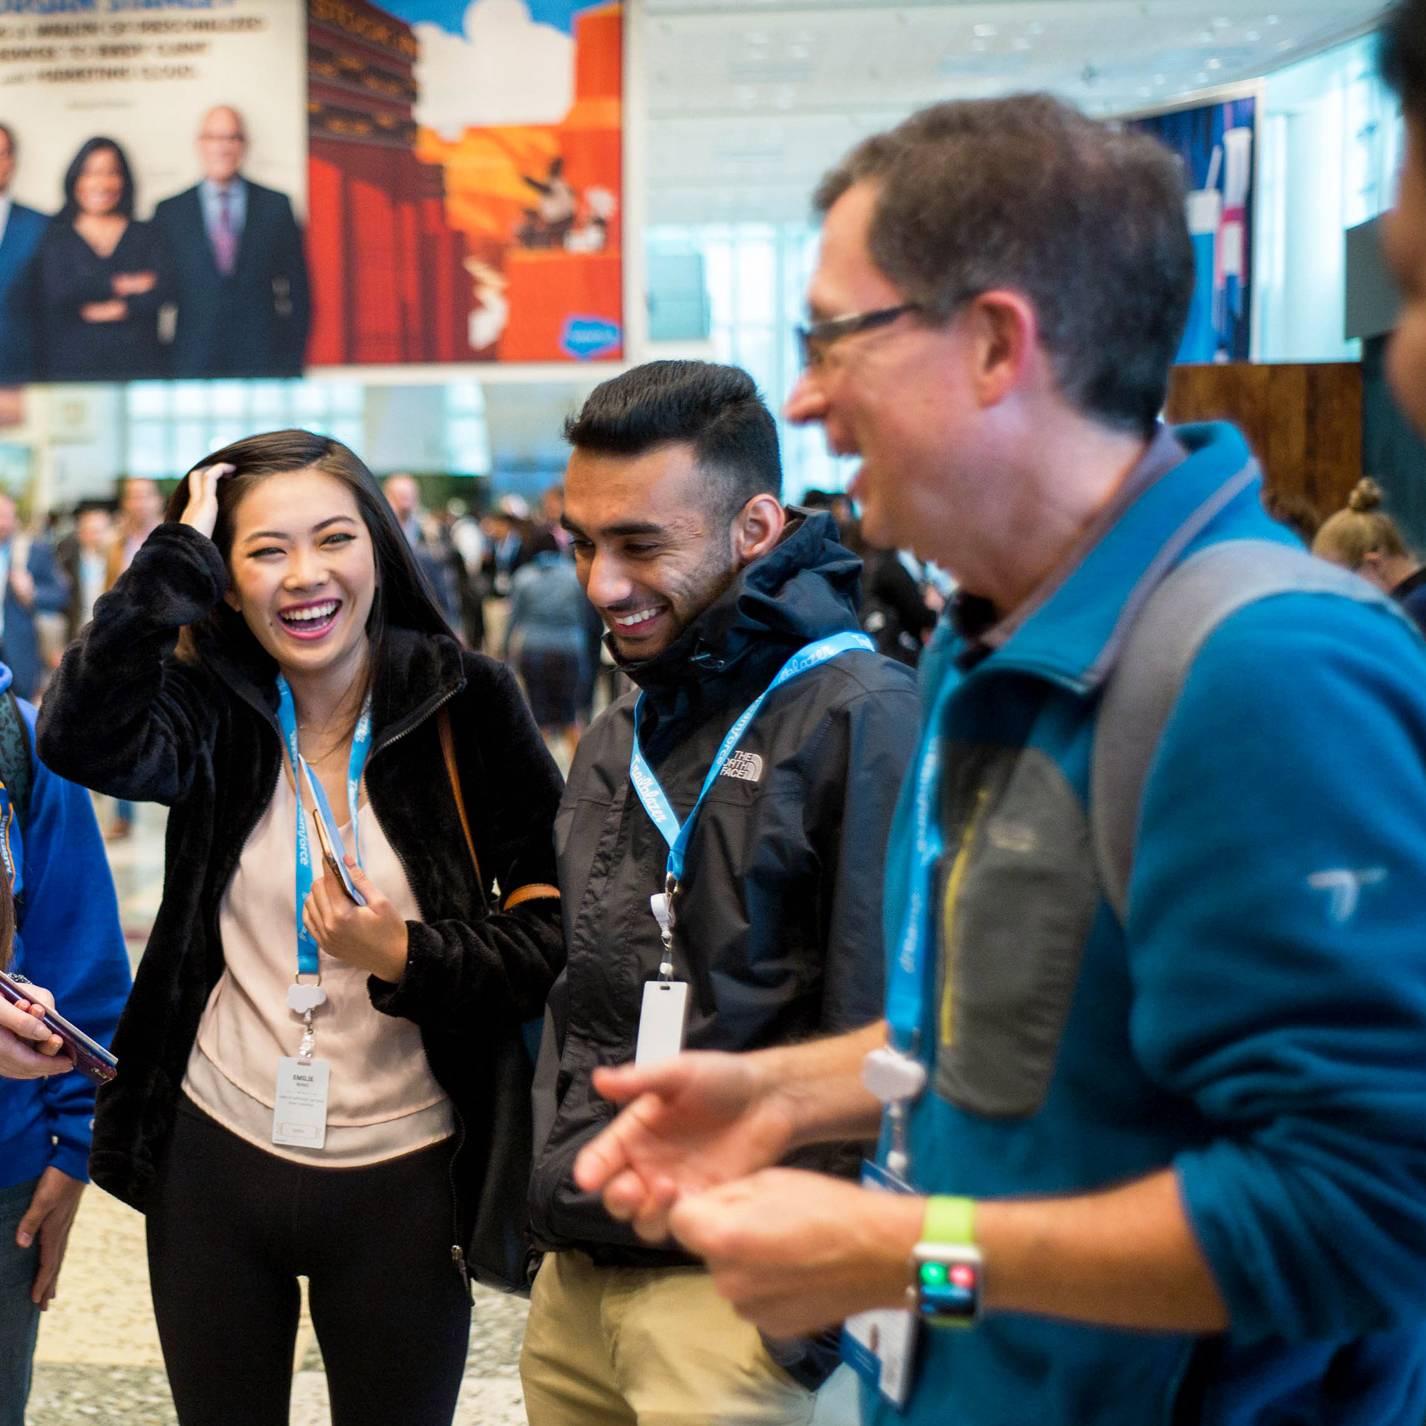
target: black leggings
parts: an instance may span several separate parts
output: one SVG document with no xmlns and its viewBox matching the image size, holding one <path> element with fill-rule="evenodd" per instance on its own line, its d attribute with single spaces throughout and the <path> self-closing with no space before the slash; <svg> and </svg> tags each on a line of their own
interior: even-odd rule
<svg viewBox="0 0 1426 1426">
<path fill-rule="evenodd" d="M 467 1355 L 471 1303 L 452 1258 L 451 1144 L 445 1143 L 367 1168 L 317 1169 L 278 1158 L 242 1141 L 184 1099 L 147 1221 L 148 1256 L 155 1313 L 167 1371 L 181 1426 L 287 1426 L 299 1305 L 298 1275 L 309 1277 L 309 1306 L 326 1371 L 334 1426 L 450 1426 Z"/>
</svg>

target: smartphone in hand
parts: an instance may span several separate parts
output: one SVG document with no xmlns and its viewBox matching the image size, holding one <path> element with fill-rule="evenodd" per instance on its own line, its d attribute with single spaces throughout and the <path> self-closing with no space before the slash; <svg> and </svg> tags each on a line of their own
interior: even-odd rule
<svg viewBox="0 0 1426 1426">
<path fill-rule="evenodd" d="M 311 817 L 323 858 L 329 873 L 340 884 L 348 898 L 360 907 L 367 904 L 353 883 L 345 862 L 345 848 L 325 793 L 307 761 L 298 754 L 311 806 Z"/>
<path fill-rule="evenodd" d="M 61 1038 L 64 1053 L 73 1060 L 76 1070 L 99 1086 L 116 1078 L 118 1061 L 111 1052 L 75 1026 L 56 1011 L 47 1010 L 40 1021 L 50 1032 Z M 32 995 L 26 993 L 25 983 L 17 982 L 0 970 L 0 995 L 12 1004 L 33 1001 Z"/>
</svg>

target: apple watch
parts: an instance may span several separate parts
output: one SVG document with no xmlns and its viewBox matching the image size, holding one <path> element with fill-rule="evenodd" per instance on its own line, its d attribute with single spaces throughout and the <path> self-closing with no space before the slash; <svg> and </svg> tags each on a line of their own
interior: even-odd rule
<svg viewBox="0 0 1426 1426">
<path fill-rule="evenodd" d="M 928 1201 L 920 1240 L 912 1251 L 912 1279 L 908 1292 L 909 1304 L 918 1317 L 932 1326 L 966 1327 L 974 1324 L 979 1314 L 984 1260 L 974 1240 L 974 1201 L 964 1197 L 931 1197 Z"/>
</svg>

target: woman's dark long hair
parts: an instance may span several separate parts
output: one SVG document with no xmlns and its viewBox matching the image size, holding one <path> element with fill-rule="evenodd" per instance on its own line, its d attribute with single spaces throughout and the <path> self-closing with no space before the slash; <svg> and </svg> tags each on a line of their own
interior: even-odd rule
<svg viewBox="0 0 1426 1426">
<path fill-rule="evenodd" d="M 99 151 L 112 151 L 120 171 L 123 186 L 119 201 L 115 210 L 129 220 L 133 215 L 135 193 L 131 170 L 124 151 L 116 141 L 103 135 L 90 138 L 84 143 L 69 166 L 64 179 L 64 204 L 55 221 L 71 223 L 80 211 L 76 195 L 76 187 L 84 165 L 91 155 Z"/>
<path fill-rule="evenodd" d="M 373 545 L 376 588 L 366 628 L 371 647 L 371 668 L 379 667 L 387 628 L 398 626 L 434 635 L 454 637 L 373 474 L 349 448 L 334 439 L 303 430 L 291 429 L 248 436 L 202 458 L 191 470 L 227 463 L 236 469 L 217 483 L 218 514 L 212 538 L 229 569 L 236 509 L 246 495 L 269 476 L 314 469 L 339 481 L 351 490 Z M 201 659 L 209 641 L 247 665 L 271 661 L 238 612 L 221 602 L 201 625 L 192 626 L 181 650 L 189 657 Z M 190 490 L 186 476 L 172 492 L 166 512 L 167 521 L 178 522 L 188 502 Z"/>
</svg>

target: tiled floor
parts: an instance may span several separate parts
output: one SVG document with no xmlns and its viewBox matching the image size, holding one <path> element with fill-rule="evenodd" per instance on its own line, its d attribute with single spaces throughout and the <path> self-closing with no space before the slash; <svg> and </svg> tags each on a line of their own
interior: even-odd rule
<svg viewBox="0 0 1426 1426">
<path fill-rule="evenodd" d="M 72 1236 L 57 1299 L 42 1322 L 27 1426 L 176 1426 L 149 1302 L 142 1217 L 98 1189 L 85 1192 Z M 516 1363 L 526 1310 L 525 1302 L 478 1289 L 466 1375 L 455 1426 L 519 1426 L 525 1419 Z M 162 884 L 163 814 L 160 808 L 141 807 L 132 837 L 108 845 L 131 954 L 136 963 L 157 910 Z M 291 1426 L 329 1426 L 325 1379 L 310 1322 L 304 1310 L 296 1348 Z M 819 1404 L 816 1426 L 840 1426 L 855 1419 L 849 1383 L 834 1379 Z M 111 815 L 109 806 L 100 799 L 101 820 Z"/>
</svg>

